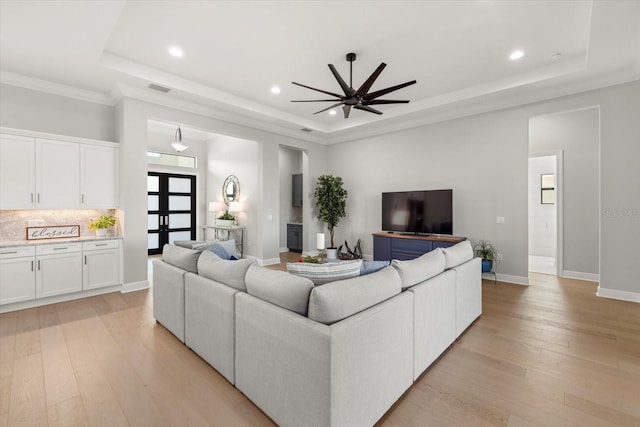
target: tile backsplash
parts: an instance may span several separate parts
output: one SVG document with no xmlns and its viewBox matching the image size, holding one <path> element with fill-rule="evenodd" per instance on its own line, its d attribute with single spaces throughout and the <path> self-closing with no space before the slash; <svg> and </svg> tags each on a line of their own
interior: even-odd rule
<svg viewBox="0 0 640 427">
<path fill-rule="evenodd" d="M 4 210 L 0 211 L 0 242 L 21 241 L 26 239 L 26 228 L 30 226 L 47 226 L 80 225 L 80 236 L 92 236 L 96 233 L 88 229 L 88 224 L 91 219 L 104 215 L 116 215 L 116 210 L 112 209 L 70 209 L 68 210 Z M 115 229 L 111 234 L 119 235 L 119 228 L 117 223 Z"/>
</svg>

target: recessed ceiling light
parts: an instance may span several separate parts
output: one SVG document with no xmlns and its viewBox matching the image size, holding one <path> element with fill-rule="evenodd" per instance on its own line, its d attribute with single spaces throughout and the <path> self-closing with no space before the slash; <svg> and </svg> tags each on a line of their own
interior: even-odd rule
<svg viewBox="0 0 640 427">
<path fill-rule="evenodd" d="M 329 115 L 333 115 L 332 116 L 337 114 L 338 113 L 334 110 L 330 110 L 329 113 Z"/>
<path fill-rule="evenodd" d="M 521 58 L 524 56 L 524 52 L 521 50 L 517 50 L 512 52 L 509 58 L 512 60 L 516 60 Z"/>
<path fill-rule="evenodd" d="M 177 57 L 181 57 L 183 56 L 183 52 L 181 48 L 176 46 L 173 46 L 169 48 L 169 52 L 172 56 Z"/>
<path fill-rule="evenodd" d="M 278 86 L 275 86 L 271 87 L 271 93 L 275 94 L 279 94 L 281 91 L 281 90 Z"/>
</svg>

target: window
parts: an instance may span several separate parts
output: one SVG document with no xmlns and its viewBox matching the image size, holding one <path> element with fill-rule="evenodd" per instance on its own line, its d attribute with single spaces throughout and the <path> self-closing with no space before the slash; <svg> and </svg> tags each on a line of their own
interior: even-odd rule
<svg viewBox="0 0 640 427">
<path fill-rule="evenodd" d="M 555 174 L 541 174 L 541 204 L 555 204 Z"/>
<path fill-rule="evenodd" d="M 196 161 L 196 157 L 182 155 L 162 153 L 149 151 L 147 153 L 148 163 L 151 164 L 169 166 L 174 166 L 195 169 L 197 164 Z"/>
</svg>

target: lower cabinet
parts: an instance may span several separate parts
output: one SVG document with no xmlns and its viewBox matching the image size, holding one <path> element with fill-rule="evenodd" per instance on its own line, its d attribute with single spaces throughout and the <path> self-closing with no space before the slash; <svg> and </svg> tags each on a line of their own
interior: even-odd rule
<svg viewBox="0 0 640 427">
<path fill-rule="evenodd" d="M 287 246 L 290 251 L 295 252 L 302 252 L 302 224 L 287 224 Z"/>
<path fill-rule="evenodd" d="M 36 298 L 41 298 L 81 291 L 82 289 L 82 243 L 68 243 L 57 245 L 48 245 L 36 246 Z"/>
<path fill-rule="evenodd" d="M 119 244 L 117 240 L 111 240 L 103 242 L 87 242 L 83 243 L 83 280 L 82 289 L 86 290 L 119 284 Z"/>
<path fill-rule="evenodd" d="M 19 247 L 17 248 L 9 248 L 0 250 L 0 305 L 21 302 L 35 299 L 36 293 L 35 252 L 35 247 Z"/>
</svg>

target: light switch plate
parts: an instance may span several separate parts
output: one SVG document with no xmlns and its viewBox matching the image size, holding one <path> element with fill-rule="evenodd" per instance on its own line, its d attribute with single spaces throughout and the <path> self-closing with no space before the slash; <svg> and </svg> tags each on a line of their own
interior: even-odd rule
<svg viewBox="0 0 640 427">
<path fill-rule="evenodd" d="M 496 223 L 499 224 L 504 224 L 505 222 L 505 217 L 499 216 L 496 219 Z"/>
</svg>

